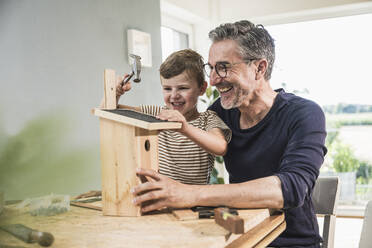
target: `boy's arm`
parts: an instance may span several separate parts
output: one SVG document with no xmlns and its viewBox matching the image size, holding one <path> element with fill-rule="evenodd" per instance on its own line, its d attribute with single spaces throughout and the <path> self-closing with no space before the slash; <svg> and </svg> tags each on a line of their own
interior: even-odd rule
<svg viewBox="0 0 372 248">
<path fill-rule="evenodd" d="M 180 112 L 173 110 L 164 110 L 156 117 L 163 120 L 182 122 L 182 127 L 178 131 L 183 134 L 189 138 L 202 148 L 208 152 L 214 154 L 218 156 L 222 156 L 226 153 L 227 149 L 227 142 L 223 133 L 221 129 L 217 128 L 212 128 L 207 131 L 205 131 L 192 125 L 187 122 L 185 118 Z"/>
<path fill-rule="evenodd" d="M 189 138 L 202 148 L 208 152 L 214 154 L 218 156 L 222 156 L 226 154 L 228 142 L 225 139 L 225 137 L 221 129 L 217 128 L 213 128 L 207 131 L 205 131 L 187 123 L 186 122 L 186 126 L 184 130 L 183 134 Z"/>
<path fill-rule="evenodd" d="M 120 98 L 125 92 L 130 90 L 131 88 L 131 83 L 129 82 L 124 85 L 122 85 L 122 80 L 129 76 L 127 74 L 123 77 L 119 76 L 117 77 L 116 88 L 116 98 L 117 108 L 122 109 L 128 109 L 138 111 L 142 110 L 139 108 L 141 107 L 135 107 L 124 105 L 118 104 Z M 100 104 L 99 108 L 104 108 L 104 97 L 103 97 Z"/>
</svg>

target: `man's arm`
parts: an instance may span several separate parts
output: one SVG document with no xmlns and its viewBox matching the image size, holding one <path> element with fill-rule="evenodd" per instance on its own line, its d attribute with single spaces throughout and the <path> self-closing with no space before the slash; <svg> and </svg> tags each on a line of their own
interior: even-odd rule
<svg viewBox="0 0 372 248">
<path fill-rule="evenodd" d="M 146 169 L 139 169 L 136 175 L 141 175 L 149 177 L 153 179 L 132 189 L 132 193 L 136 196 L 133 203 L 139 206 L 144 202 L 155 200 L 149 205 L 147 205 L 140 210 L 143 212 L 151 211 L 165 207 L 172 207 L 179 208 L 190 207 L 199 205 L 204 206 L 218 206 L 222 205 L 230 207 L 245 208 L 283 208 L 283 198 L 281 188 L 281 183 L 278 177 L 272 176 L 237 184 L 203 185 L 186 185 L 175 181 L 152 170 Z"/>
<path fill-rule="evenodd" d="M 324 114 L 320 107 L 314 103 L 308 103 L 296 107 L 296 112 L 292 121 L 288 128 L 290 130 L 288 143 L 281 160 L 280 168 L 276 175 L 281 181 L 285 209 L 295 208 L 303 205 L 306 199 L 310 198 L 317 178 L 327 150 L 324 145 L 326 135 L 325 126 L 325 119 Z"/>
</svg>

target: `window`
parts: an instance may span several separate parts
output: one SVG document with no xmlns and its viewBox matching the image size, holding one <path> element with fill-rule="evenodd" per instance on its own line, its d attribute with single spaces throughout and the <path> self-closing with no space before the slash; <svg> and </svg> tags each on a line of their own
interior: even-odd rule
<svg viewBox="0 0 372 248">
<path fill-rule="evenodd" d="M 184 20 L 179 19 L 166 13 L 162 13 L 161 20 L 162 25 L 161 28 L 162 57 L 162 62 L 172 53 L 179 50 L 189 48 L 194 49 L 193 40 L 193 34 L 194 30 L 192 24 Z"/>
<path fill-rule="evenodd" d="M 372 79 L 370 58 L 372 57 L 372 34 L 369 30 L 372 22 L 372 14 L 366 14 L 337 18 L 325 19 L 321 20 L 269 26 L 267 28 L 276 41 L 276 60 L 271 81 L 272 88 L 279 88 L 284 87 L 286 91 L 293 92 L 306 98 L 313 100 L 323 107 L 326 116 L 328 136 L 326 142 L 328 150 L 325 161 L 321 169 L 321 175 L 337 174 L 340 178 L 341 192 L 337 212 L 337 216 L 363 216 L 366 202 L 372 199 L 372 155 L 371 151 L 372 143 Z M 361 233 L 362 219 L 354 218 L 336 218 L 335 247 L 357 247 Z M 318 218 L 322 227 L 322 218 Z"/>
<path fill-rule="evenodd" d="M 372 22 L 372 14 L 361 15 L 269 26 L 268 30 L 276 41 L 276 63 L 274 67 L 271 83 L 273 88 L 283 87 L 287 90 L 317 102 L 323 109 L 326 114 L 328 135 L 327 139 L 328 153 L 321 169 L 322 175 L 337 174 L 341 180 L 341 187 L 340 204 L 345 210 L 352 205 L 354 209 L 359 206 L 361 215 L 368 200 L 372 199 L 372 156 L 370 150 L 372 146 L 372 98 L 370 93 L 372 89 L 372 79 L 370 58 L 372 57 L 372 33 L 368 31 Z"/>
<path fill-rule="evenodd" d="M 179 50 L 189 48 L 189 35 L 186 33 L 181 32 L 168 27 L 162 26 L 161 29 L 162 52 L 162 61 L 163 61 L 172 53 Z"/>
</svg>

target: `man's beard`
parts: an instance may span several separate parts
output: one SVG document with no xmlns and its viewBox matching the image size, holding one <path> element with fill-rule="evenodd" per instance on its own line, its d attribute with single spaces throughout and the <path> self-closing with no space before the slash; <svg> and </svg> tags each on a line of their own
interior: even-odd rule
<svg viewBox="0 0 372 248">
<path fill-rule="evenodd" d="M 248 96 L 249 92 L 248 90 L 245 90 L 239 87 L 234 86 L 234 95 L 233 95 L 228 98 L 231 98 L 229 102 L 228 99 L 223 99 L 228 97 L 221 97 L 221 104 L 224 109 L 226 109 L 239 108 L 242 104 L 246 98 Z"/>
</svg>

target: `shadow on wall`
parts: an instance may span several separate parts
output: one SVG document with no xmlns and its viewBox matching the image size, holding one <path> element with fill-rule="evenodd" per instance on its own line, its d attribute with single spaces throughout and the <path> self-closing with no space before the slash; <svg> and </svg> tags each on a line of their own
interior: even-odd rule
<svg viewBox="0 0 372 248">
<path fill-rule="evenodd" d="M 5 133 L 1 119 L 0 120 L 0 191 L 4 192 L 6 200 L 24 199 L 30 197 L 40 196 L 52 193 L 59 194 L 68 194 L 73 195 L 94 189 L 100 188 L 100 173 L 99 148 L 96 144 L 92 145 L 81 145 L 72 146 L 68 138 L 70 130 L 66 128 L 66 123 L 72 119 L 65 115 L 57 114 L 50 114 L 41 116 L 30 121 L 17 134 L 10 136 Z"/>
</svg>

